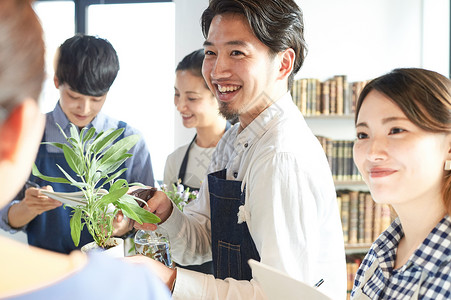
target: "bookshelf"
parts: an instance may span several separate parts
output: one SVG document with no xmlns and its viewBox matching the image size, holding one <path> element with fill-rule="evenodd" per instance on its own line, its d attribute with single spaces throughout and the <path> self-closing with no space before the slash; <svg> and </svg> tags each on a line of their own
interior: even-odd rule
<svg viewBox="0 0 451 300">
<path fill-rule="evenodd" d="M 310 78 L 302 78 L 294 81 L 291 92 L 294 102 L 303 114 L 309 126 L 317 137 L 323 147 L 331 169 L 337 193 L 337 198 L 343 230 L 347 267 L 348 297 L 349 298 L 356 272 L 364 256 L 368 251 L 372 243 L 391 222 L 390 210 L 387 205 L 376 204 L 373 200 L 366 185 L 353 162 L 352 151 L 355 138 L 354 121 L 355 104 L 359 94 L 368 81 L 348 82 L 346 75 L 336 75 L 323 81 Z"/>
</svg>

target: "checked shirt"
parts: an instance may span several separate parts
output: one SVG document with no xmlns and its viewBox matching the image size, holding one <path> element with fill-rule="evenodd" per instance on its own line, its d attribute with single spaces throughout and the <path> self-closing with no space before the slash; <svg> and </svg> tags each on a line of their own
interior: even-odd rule
<svg viewBox="0 0 451 300">
<path fill-rule="evenodd" d="M 404 234 L 399 219 L 395 219 L 392 224 L 388 227 L 374 243 L 364 259 L 357 272 L 352 293 L 351 298 L 355 295 L 356 290 L 363 278 L 365 272 L 377 259 L 379 265 L 363 287 L 363 292 L 371 299 L 410 299 L 416 290 L 419 288 L 419 299 L 429 299 L 433 300 L 444 299 L 451 299 L 451 218 L 448 214 L 440 221 L 423 242 L 415 251 L 404 266 L 395 270 L 393 268 L 396 256 L 396 250 L 400 240 Z"/>
</svg>

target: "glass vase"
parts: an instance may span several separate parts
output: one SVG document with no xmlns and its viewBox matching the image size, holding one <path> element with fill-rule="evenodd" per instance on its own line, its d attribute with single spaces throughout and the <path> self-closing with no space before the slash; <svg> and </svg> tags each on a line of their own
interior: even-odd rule
<svg viewBox="0 0 451 300">
<path fill-rule="evenodd" d="M 135 250 L 136 254 L 140 254 L 161 262 L 168 267 L 173 268 L 174 266 L 171 256 L 169 240 L 166 233 L 162 229 L 158 229 L 154 231 L 139 230 L 135 235 L 134 240 L 135 246 Z"/>
</svg>

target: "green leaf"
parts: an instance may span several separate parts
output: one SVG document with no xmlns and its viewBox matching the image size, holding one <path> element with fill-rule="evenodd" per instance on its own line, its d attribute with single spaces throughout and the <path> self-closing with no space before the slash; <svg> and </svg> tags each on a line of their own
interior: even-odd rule
<svg viewBox="0 0 451 300">
<path fill-rule="evenodd" d="M 118 180 L 111 186 L 109 191 L 110 193 L 123 187 L 126 187 L 128 190 L 128 185 L 126 180 L 124 179 L 120 179 Z"/>
<path fill-rule="evenodd" d="M 79 175 L 81 175 L 84 173 L 83 168 L 83 162 L 79 156 L 75 153 L 73 149 L 69 147 L 65 144 L 63 144 L 63 151 L 65 159 L 69 166 L 73 171 Z"/>
<path fill-rule="evenodd" d="M 82 228 L 81 221 L 81 216 L 82 210 L 77 208 L 75 208 L 74 213 L 71 219 L 70 220 L 71 236 L 74 243 L 76 247 L 78 247 L 80 240 L 81 232 Z"/>
<path fill-rule="evenodd" d="M 129 218 L 136 221 L 141 224 L 143 224 L 140 218 L 139 219 L 139 215 L 136 214 L 131 207 L 132 206 L 128 206 L 125 204 L 119 202 L 115 204 L 117 205 L 116 206 L 121 209 L 123 214 Z"/>
<path fill-rule="evenodd" d="M 126 168 L 124 168 L 122 169 L 110 176 L 109 177 L 103 184 L 105 185 L 110 182 L 114 181 L 116 179 L 121 175 L 128 169 Z"/>
<path fill-rule="evenodd" d="M 71 182 L 64 178 L 54 177 L 46 176 L 40 173 L 35 164 L 33 164 L 32 171 L 32 173 L 33 175 L 42 179 L 49 182 L 60 183 L 65 183 L 70 184 Z"/>
<path fill-rule="evenodd" d="M 124 138 L 117 142 L 108 149 L 98 163 L 103 164 L 115 162 L 118 160 L 125 154 L 138 142 L 140 138 L 139 136 L 135 134 L 136 135 L 131 135 Z"/>
<path fill-rule="evenodd" d="M 73 139 L 74 140 L 78 143 L 80 143 L 80 139 L 77 127 L 72 123 L 71 124 L 70 130 L 71 136 L 69 139 Z"/>
<path fill-rule="evenodd" d="M 138 206 L 129 206 L 134 212 L 137 216 L 138 215 L 140 220 L 134 220 L 141 224 L 144 223 L 150 223 L 155 224 L 161 222 L 161 220 L 159 217 L 152 213 Z"/>
<path fill-rule="evenodd" d="M 83 144 L 84 143 L 88 141 L 94 136 L 95 132 L 95 128 L 93 127 L 91 127 L 86 133 L 83 137 L 82 140 Z"/>
<path fill-rule="evenodd" d="M 103 163 L 101 162 L 99 162 L 98 170 L 102 172 L 104 174 L 109 174 L 115 172 L 128 158 L 132 156 L 132 154 L 130 154 L 126 153 L 116 159 L 113 160 L 113 159 L 107 161 Z"/>
<path fill-rule="evenodd" d="M 46 144 L 54 146 L 60 149 L 63 149 L 63 145 L 65 144 L 54 142 L 43 142 L 40 144 Z"/>
<path fill-rule="evenodd" d="M 66 135 L 64 131 L 58 123 L 56 123 L 57 126 L 62 134 L 67 141 L 67 139 L 68 137 Z"/>
<path fill-rule="evenodd" d="M 95 208 L 103 207 L 107 205 L 116 201 L 124 195 L 125 195 L 128 190 L 128 187 L 124 187 L 111 192 L 105 195 L 99 200 L 94 204 Z"/>
<path fill-rule="evenodd" d="M 125 129 L 123 128 L 121 128 L 114 131 L 107 135 L 100 141 L 97 144 L 93 149 L 93 150 L 95 153 L 99 153 L 102 151 L 113 142 L 114 142 L 114 140 L 120 136 Z"/>
<path fill-rule="evenodd" d="M 62 167 L 57 164 L 55 165 L 59 168 L 69 181 L 69 182 L 73 184 L 77 183 L 78 182 L 74 180 Z"/>
</svg>

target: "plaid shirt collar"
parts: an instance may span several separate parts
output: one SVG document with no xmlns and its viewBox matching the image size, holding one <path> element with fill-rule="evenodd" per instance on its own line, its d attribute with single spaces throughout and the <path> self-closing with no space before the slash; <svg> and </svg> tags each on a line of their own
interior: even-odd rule
<svg viewBox="0 0 451 300">
<path fill-rule="evenodd" d="M 447 214 L 435 227 L 429 234 L 420 246 L 418 247 L 405 265 L 396 271 L 401 272 L 415 265 L 422 269 L 427 270 L 431 275 L 435 274 L 440 266 L 444 263 L 451 261 L 451 217 Z M 384 277 L 388 278 L 393 271 L 394 263 L 396 256 L 396 250 L 400 240 L 404 234 L 399 218 L 396 218 L 383 234 L 376 241 L 373 248 L 375 254 L 379 261 L 379 265 L 382 270 Z"/>
</svg>

